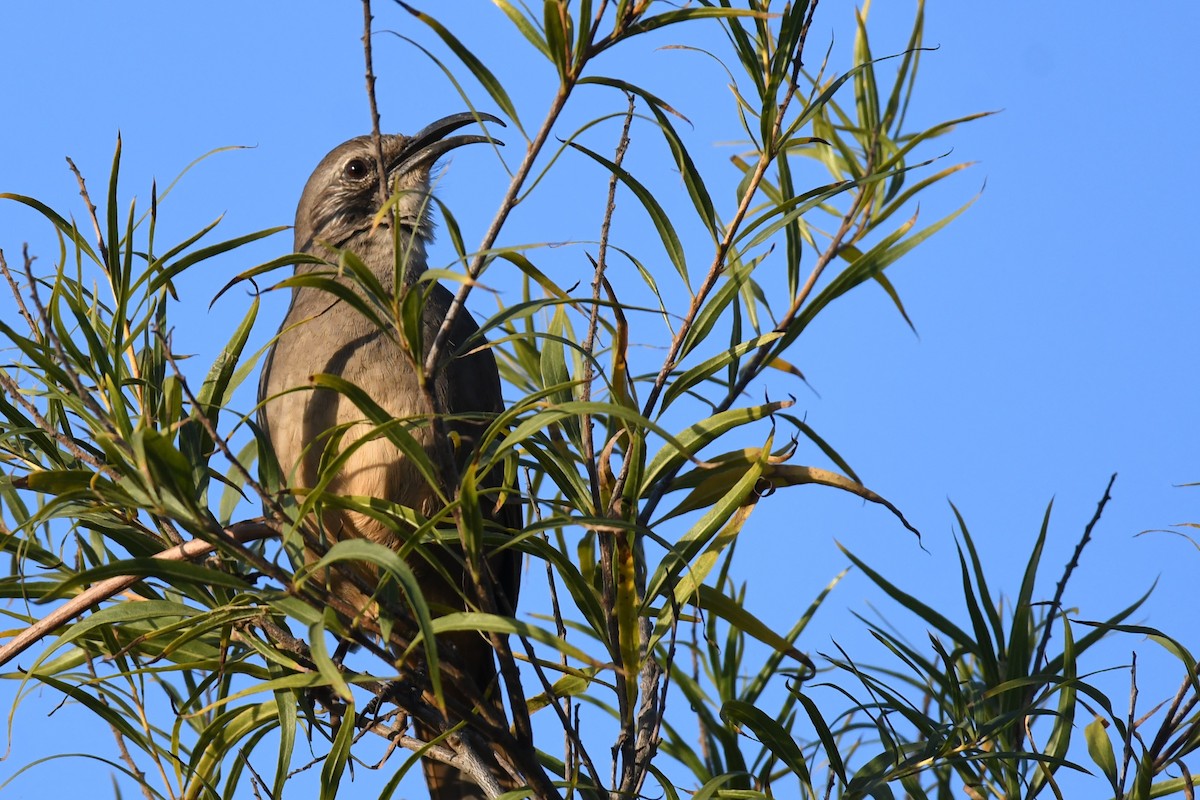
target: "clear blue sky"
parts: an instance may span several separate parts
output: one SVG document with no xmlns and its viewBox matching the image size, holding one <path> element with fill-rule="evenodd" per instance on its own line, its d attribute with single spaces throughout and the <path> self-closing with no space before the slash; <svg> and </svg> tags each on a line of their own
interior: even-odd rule
<svg viewBox="0 0 1200 800">
<path fill-rule="evenodd" d="M 1192 584 L 1200 553 L 1180 537 L 1138 532 L 1200 519 L 1200 489 L 1176 486 L 1199 478 L 1200 273 L 1191 254 L 1198 160 L 1192 148 L 1200 107 L 1193 54 L 1200 9 L 1181 3 L 1076 7 L 1068 3 L 982 4 L 929 0 L 925 56 L 913 116 L 926 124 L 976 111 L 1002 111 L 942 139 L 932 153 L 980 163 L 922 202 L 922 221 L 931 222 L 987 186 L 968 213 L 889 272 L 920 335 L 915 337 L 879 290 L 867 286 L 829 308 L 791 355 L 819 394 L 799 392 L 797 410 L 846 457 L 867 484 L 896 503 L 924 533 L 925 552 L 885 512 L 829 490 L 803 488 L 776 495 L 758 508 L 739 546 L 751 610 L 783 628 L 845 564 L 835 539 L 960 621 L 951 500 L 963 513 L 991 569 L 992 588 L 1013 594 L 1048 500 L 1055 501 L 1043 592 L 1046 597 L 1113 471 L 1120 473 L 1109 508 L 1065 598 L 1082 619 L 1102 619 L 1159 582 L 1140 621 L 1165 628 L 1199 651 Z M 224 213 L 223 237 L 289 222 L 310 169 L 334 144 L 369 129 L 362 77 L 360 4 L 310 1 L 285 4 L 5 4 L 1 9 L 0 190 L 30 194 L 82 219 L 84 211 L 62 156 L 71 155 L 101 196 L 118 129 L 124 138 L 124 195 L 148 204 L 152 177 L 162 187 L 200 153 L 231 144 L 256 148 L 214 156 L 191 172 L 164 205 L 158 240 L 178 239 Z M 694 153 L 727 189 L 717 199 L 728 207 L 736 175 L 725 159 L 737 134 L 722 72 L 703 56 L 646 48 L 632 52 L 642 78 L 696 124 L 688 134 Z M 379 100 L 385 129 L 407 132 L 463 104 L 419 52 L 394 36 L 376 37 Z M 538 60 L 514 52 L 502 15 L 482 0 L 422 4 L 440 15 L 497 70 L 535 126 L 551 85 Z M 883 657 L 850 615 L 876 604 L 917 642 L 924 633 L 880 598 L 863 575 L 848 576 L 800 644 L 805 650 L 832 652 L 831 639 L 869 662 Z M 210 354 L 245 305 L 239 297 L 207 308 L 214 291 L 251 262 L 227 260 L 181 283 L 186 299 L 173 318 L 180 349 Z M 66 745 L 73 722 L 43 716 L 55 700 L 22 705 L 0 781 L 38 754 L 69 749 L 113 753 L 106 731 Z M 501 175 L 485 154 L 460 152 L 445 172 L 440 194 L 468 228 L 490 218 Z M 516 215 L 508 242 L 593 238 L 600 211 L 582 190 L 578 200 Z M 48 270 L 56 249 L 46 227 L 22 208 L 0 204 L 0 246 L 14 265 L 26 240 Z M 1180 676 L 1149 644 L 1122 638 L 1093 667 L 1122 664 L 1135 645 L 1142 655 L 1145 707 L 1174 692 Z M 105 792 L 107 769 L 59 764 L 18 780 L 10 796 L 34 798 L 80 786 Z M 847 63 L 853 34 L 852 4 L 826 0 L 811 36 L 814 55 L 832 42 L 834 65 Z M 871 10 L 874 52 L 902 49 L 914 4 L 887 0 Z M 377 2 L 375 26 L 431 41 L 397 6 Z M 581 93 L 573 122 L 623 108 L 623 99 L 594 90 Z M 545 256 L 562 286 L 589 277 L 578 254 Z M 658 141 L 648 125 L 636 130 L 631 160 L 652 171 Z M 256 341 L 267 340 L 287 304 L 281 294 L 266 303 Z M 563 176 L 594 188 L 605 178 L 578 158 Z M 252 251 L 258 261 L 291 250 L 286 233 Z M 639 248 L 637 213 L 628 197 L 627 246 Z M 538 612 L 537 591 L 523 595 L 523 612 Z M 614 141 L 611 124 L 596 146 Z"/>
</svg>

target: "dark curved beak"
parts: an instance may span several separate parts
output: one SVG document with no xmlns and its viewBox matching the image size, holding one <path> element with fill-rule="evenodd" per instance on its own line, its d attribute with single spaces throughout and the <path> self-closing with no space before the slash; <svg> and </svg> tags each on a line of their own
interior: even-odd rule
<svg viewBox="0 0 1200 800">
<path fill-rule="evenodd" d="M 492 115 L 484 113 L 463 112 L 445 117 L 427 126 L 408 139 L 393 163 L 388 165 L 387 172 L 389 176 L 398 170 L 407 170 L 420 165 L 429 166 L 435 160 L 451 150 L 464 145 L 478 143 L 489 143 L 503 147 L 503 142 L 490 136 L 473 134 L 445 137 L 454 131 L 471 124 L 485 121 L 505 126 L 502 120 Z"/>
</svg>

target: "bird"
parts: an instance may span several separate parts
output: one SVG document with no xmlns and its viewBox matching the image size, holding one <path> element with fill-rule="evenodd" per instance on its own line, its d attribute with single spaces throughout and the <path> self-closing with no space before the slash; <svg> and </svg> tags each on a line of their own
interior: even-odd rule
<svg viewBox="0 0 1200 800">
<path fill-rule="evenodd" d="M 462 468 L 471 457 L 490 418 L 504 410 L 497 361 L 465 307 L 455 313 L 428 393 L 422 389 L 417 373 L 452 306 L 453 294 L 438 282 L 418 281 L 427 267 L 427 246 L 433 238 L 429 177 L 435 161 L 451 150 L 470 143 L 501 143 L 489 136 L 448 134 L 481 120 L 504 124 L 490 114 L 462 113 L 442 118 L 412 135 L 381 135 L 382 163 L 373 136 L 359 136 L 337 146 L 318 163 L 301 194 L 295 218 L 295 252 L 318 257 L 295 267 L 296 276 L 330 271 L 342 252 L 353 253 L 388 293 L 419 289 L 426 292 L 420 324 L 424 353 L 408 353 L 393 322 L 373 320 L 341 294 L 303 281 L 293 281 L 290 306 L 264 362 L 259 389 L 259 423 L 282 471 L 293 487 L 314 488 L 331 430 L 342 430 L 341 448 L 353 450 L 325 488 L 329 493 L 382 498 L 429 518 L 441 510 L 444 502 L 413 462 L 386 437 L 371 438 L 352 449 L 347 446 L 372 428 L 357 405 L 345 394 L 326 388 L 312 388 L 312 376 L 323 372 L 352 382 L 394 418 L 412 421 L 407 430 L 437 464 L 439 446 Z M 461 548 L 425 543 L 407 551 L 407 561 L 434 615 L 464 610 L 470 596 Z M 447 709 L 476 709 L 485 702 L 502 711 L 493 650 L 481 634 L 461 633 L 438 638 L 439 649 L 449 642 L 474 686 L 487 697 L 452 696 L 455 686 L 444 686 Z M 336 508 L 325 508 L 314 526 L 322 539 L 304 545 L 304 561 L 311 564 L 335 541 L 360 537 L 399 550 L 411 532 L 375 517 Z M 520 584 L 520 556 L 512 547 L 486 552 L 482 562 L 500 613 L 514 614 Z M 432 800 L 470 800 L 486 796 L 476 784 L 455 767 L 426 758 L 422 763 Z M 369 615 L 373 605 L 367 591 L 379 577 L 368 565 L 352 563 L 353 575 L 333 571 L 323 576 L 327 590 Z M 511 501 L 498 505 L 481 491 L 483 514 L 505 531 L 520 529 L 521 508 Z M 381 215 L 380 180 L 384 180 L 395 209 Z M 503 477 L 495 471 L 482 479 L 483 487 L 497 489 Z M 442 732 L 417 725 L 418 736 L 436 736 Z M 433 414 L 443 414 L 444 426 L 430 424 Z M 354 291 L 352 281 L 342 275 L 335 280 Z"/>
</svg>

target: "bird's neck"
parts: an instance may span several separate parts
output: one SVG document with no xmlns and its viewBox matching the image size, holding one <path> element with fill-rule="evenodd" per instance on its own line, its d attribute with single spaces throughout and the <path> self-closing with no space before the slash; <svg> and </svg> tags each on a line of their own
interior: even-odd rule
<svg viewBox="0 0 1200 800">
<path fill-rule="evenodd" d="M 368 268 L 385 293 L 396 294 L 398 276 L 404 288 L 414 286 L 427 267 L 426 244 L 422 237 L 404 233 L 395 241 L 389 228 L 381 226 L 373 230 L 363 231 L 349 238 L 338 248 L 344 252 L 351 253 Z M 296 274 L 313 273 L 329 273 L 341 263 L 340 272 L 336 279 L 346 285 L 355 286 L 359 284 L 348 265 L 344 263 L 336 250 L 318 244 L 311 252 L 326 259 L 329 263 L 296 265 Z M 322 288 L 305 286 L 294 289 L 293 305 L 328 306 L 335 297 Z"/>
</svg>

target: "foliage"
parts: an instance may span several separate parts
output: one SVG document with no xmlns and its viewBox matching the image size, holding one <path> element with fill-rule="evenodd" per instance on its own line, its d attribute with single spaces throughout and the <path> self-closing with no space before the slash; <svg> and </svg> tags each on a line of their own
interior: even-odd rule
<svg viewBox="0 0 1200 800">
<path fill-rule="evenodd" d="M 321 766 L 321 797 L 336 797 L 353 767 L 387 766 L 386 798 L 421 754 L 447 758 L 451 741 L 424 742 L 408 733 L 406 715 L 431 713 L 460 666 L 446 653 L 425 697 L 396 697 L 388 682 L 411 649 L 450 630 L 480 630 L 496 644 L 512 726 L 487 728 L 492 747 L 534 795 L 710 797 L 947 797 L 963 784 L 971 797 L 1061 796 L 1059 775 L 1082 768 L 1074 731 L 1085 706 L 1099 715 L 1084 728 L 1087 757 L 1118 797 L 1147 797 L 1190 790 L 1185 758 L 1200 742 L 1195 686 L 1187 679 L 1152 742 L 1079 672 L 1078 657 L 1111 632 L 1151 633 L 1195 676 L 1193 658 L 1179 642 L 1127 623 L 1136 604 L 1083 632 L 1052 600 L 1038 616 L 1034 589 L 1049 513 L 1011 606 L 990 591 L 966 524 L 959 519 L 965 630 L 849 553 L 849 559 L 931 631 L 929 647 L 912 645 L 880 623 L 863 621 L 903 666 L 864 666 L 845 653 L 813 663 L 796 644 L 831 583 L 790 630 L 776 632 L 750 612 L 732 575 L 736 543 L 759 502 L 772 502 L 790 487 L 816 482 L 899 510 L 864 486 L 837 451 L 779 401 L 747 399 L 804 378 L 786 357 L 823 309 L 855 287 L 874 282 L 906 313 L 885 271 L 963 211 L 919 227 L 915 200 L 966 166 L 924 156 L 929 143 L 982 113 L 912 131 L 906 114 L 922 55 L 923 5 L 903 52 L 880 60 L 869 45 L 866 10 L 856 16 L 852 68 L 837 75 L 806 51 L 817 2 L 671 5 L 635 0 L 543 4 L 542 12 L 497 0 L 519 41 L 542 55 L 558 86 L 539 122 L 513 102 L 503 80 L 433 15 L 400 3 L 452 59 L 446 69 L 468 107 L 491 104 L 522 139 L 500 207 L 474 251 L 454 215 L 441 209 L 457 261 L 429 277 L 453 281 L 464 302 L 490 268 L 519 271 L 523 296 L 480 323 L 500 361 L 510 409 L 493 420 L 472 462 L 451 480 L 410 441 L 414 420 L 390 420 L 354 385 L 317 375 L 313 383 L 350 395 L 378 435 L 407 452 L 447 503 L 432 519 L 376 498 L 337 498 L 320 486 L 290 492 L 236 390 L 256 372 L 259 354 L 246 352 L 259 307 L 255 299 L 196 389 L 172 347 L 168 316 L 176 278 L 281 227 L 204 245 L 217 223 L 164 250 L 154 240 L 159 209 L 121 211 L 118 147 L 102 212 L 89 204 L 94 231 L 30 197 L 0 196 L 36 209 L 54 226 L 60 247 L 51 274 L 38 276 L 27 254 L 22 282 L 4 266 L 25 326 L 0 322 L 15 356 L 0 373 L 3 540 L 12 568 L 0 584 L 15 626 L 56 636 L 30 666 L 4 675 L 21 687 L 50 686 L 111 725 L 123 759 L 111 764 L 149 797 L 283 796 L 300 764 L 299 732 Z M 481 602 L 465 613 L 430 614 L 402 555 L 360 541 L 335 545 L 326 563 L 368 561 L 384 575 L 378 599 L 387 612 L 374 629 L 285 557 L 290 537 L 310 512 L 328 503 L 411 524 L 421 545 L 514 546 L 550 582 L 553 607 L 512 619 Z M 698 25 L 721 25 L 728 49 L 714 55 L 727 70 L 747 148 L 731 160 L 739 179 L 732 199 L 719 198 L 692 156 L 679 112 L 628 74 L 597 71 L 598 56 Z M 575 245 L 593 265 L 590 292 L 559 286 L 539 264 L 544 248 L 504 244 L 508 214 L 532 192 L 551 191 L 546 173 L 594 164 L 610 175 L 608 209 L 593 243 Z M 311 280 L 407 335 L 416 329 L 420 291 L 392 297 L 349 252 Z M 682 185 L 653 185 L 624 165 L 634 118 L 660 135 Z M 527 509 L 522 531 L 486 529 L 480 511 L 493 468 Z M 635 254 L 612 243 L 616 197 L 644 211 L 658 240 Z M 563 120 L 581 85 L 606 89 L 616 110 L 566 133 Z M 234 282 L 260 280 L 307 257 L 285 256 L 244 271 Z M 829 171 L 824 185 L 796 185 L 803 158 Z M 597 141 L 607 119 L 624 123 L 611 156 Z M 814 699 L 822 686 L 844 700 L 845 713 Z M 580 724 L 582 708 L 609 716 L 609 727 Z M 613 261 L 631 264 L 640 282 L 614 278 Z M 330 644 L 353 640 L 360 651 L 337 658 Z M 667 342 L 652 363 L 637 346 Z M 1061 633 L 1061 653 L 1047 655 L 1051 631 Z M 326 475 L 346 456 L 333 442 Z M 44 610 L 66 603 L 75 610 L 61 619 Z M 694 216 L 679 220 L 675 200 Z"/>
</svg>

